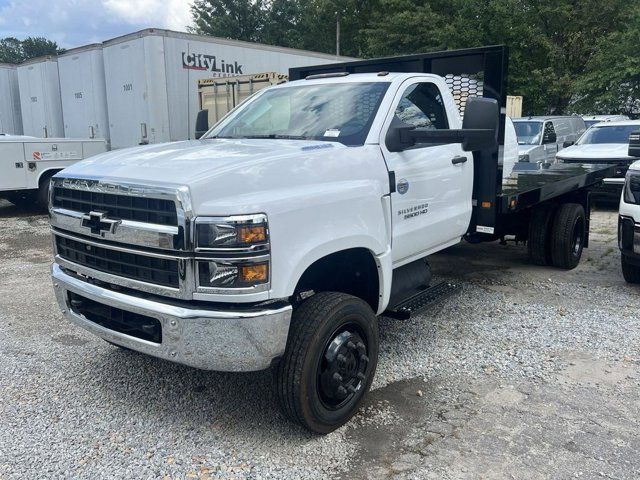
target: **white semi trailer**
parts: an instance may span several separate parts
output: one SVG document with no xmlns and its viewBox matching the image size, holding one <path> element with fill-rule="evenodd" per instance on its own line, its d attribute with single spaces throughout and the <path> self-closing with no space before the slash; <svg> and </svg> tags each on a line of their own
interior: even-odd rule
<svg viewBox="0 0 640 480">
<path fill-rule="evenodd" d="M 49 137 L 64 137 L 64 129 L 57 58 L 49 56 L 45 56 L 26 61 L 17 67 L 20 92 L 20 100 L 23 123 L 23 130 L 25 135 L 48 138 Z"/>
<path fill-rule="evenodd" d="M 64 133 L 66 138 L 100 138 L 109 141 L 109 126 L 107 108 L 105 74 L 104 70 L 102 44 L 93 44 L 68 50 L 58 57 L 58 65 L 62 108 L 64 121 Z"/>
<path fill-rule="evenodd" d="M 111 145 L 113 149 L 144 144 L 195 138 L 195 117 L 199 110 L 198 79 L 231 76 L 264 72 L 287 73 L 289 68 L 349 60 L 349 58 L 306 51 L 156 29 L 147 29 L 142 31 L 113 39 L 103 43 L 103 49 Z"/>
<path fill-rule="evenodd" d="M 22 126 L 22 117 L 20 107 L 20 103 L 17 68 L 15 65 L 0 63 L 0 133 L 19 135 L 23 133 Z"/>
</svg>

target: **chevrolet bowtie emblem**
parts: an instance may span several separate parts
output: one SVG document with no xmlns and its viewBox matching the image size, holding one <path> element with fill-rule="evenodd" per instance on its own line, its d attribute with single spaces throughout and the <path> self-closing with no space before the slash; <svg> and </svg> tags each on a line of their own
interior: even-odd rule
<svg viewBox="0 0 640 480">
<path fill-rule="evenodd" d="M 109 233 L 113 234 L 120 221 L 106 218 L 106 213 L 102 212 L 97 212 L 91 211 L 90 213 L 82 216 L 81 225 L 84 227 L 89 228 L 92 234 L 104 236 L 105 233 Z"/>
</svg>

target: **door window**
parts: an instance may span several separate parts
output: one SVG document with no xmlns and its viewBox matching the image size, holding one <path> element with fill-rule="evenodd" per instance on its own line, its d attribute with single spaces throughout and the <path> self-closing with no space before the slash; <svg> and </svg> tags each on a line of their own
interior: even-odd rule
<svg viewBox="0 0 640 480">
<path fill-rule="evenodd" d="M 401 121 L 406 124 L 425 129 L 448 129 L 448 121 L 443 100 L 439 90 L 433 83 L 418 83 L 408 87 L 405 91 L 395 111 L 395 116 Z"/>
<path fill-rule="evenodd" d="M 545 122 L 543 137 L 543 143 L 552 143 L 550 139 L 554 136 L 555 136 L 555 130 L 552 122 L 550 121 Z"/>
</svg>

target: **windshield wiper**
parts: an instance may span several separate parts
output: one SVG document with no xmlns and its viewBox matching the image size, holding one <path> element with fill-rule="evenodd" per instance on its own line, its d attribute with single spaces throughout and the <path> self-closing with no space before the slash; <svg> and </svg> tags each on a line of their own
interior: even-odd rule
<svg viewBox="0 0 640 480">
<path fill-rule="evenodd" d="M 226 136 L 220 136 L 222 135 L 207 137 L 207 139 L 281 139 L 302 140 L 306 140 L 310 138 L 308 137 L 298 135 L 276 134 L 257 134 L 253 135 L 248 135 Z"/>
<path fill-rule="evenodd" d="M 257 134 L 253 135 L 244 135 L 233 138 L 259 139 L 286 139 L 303 140 L 309 138 L 302 136 L 298 135 L 276 134 Z"/>
</svg>

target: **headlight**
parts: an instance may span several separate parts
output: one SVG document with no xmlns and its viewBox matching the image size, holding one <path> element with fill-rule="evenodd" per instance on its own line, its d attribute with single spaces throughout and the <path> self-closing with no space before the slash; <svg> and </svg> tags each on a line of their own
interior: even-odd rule
<svg viewBox="0 0 640 480">
<path fill-rule="evenodd" d="M 527 154 L 521 154 L 523 155 L 519 155 L 519 157 L 518 161 L 521 162 L 529 162 L 529 155 Z"/>
<path fill-rule="evenodd" d="M 637 205 L 640 204 L 640 172 L 636 171 L 628 170 L 626 175 L 624 187 L 624 202 L 629 204 L 633 204 Z"/>
<path fill-rule="evenodd" d="M 249 215 L 223 217 L 200 217 L 196 219 L 195 230 L 195 243 L 196 251 L 251 251 L 264 250 L 268 249 L 269 235 L 266 215 L 261 214 Z"/>
<path fill-rule="evenodd" d="M 269 288 L 270 282 L 269 230 L 266 215 L 261 214 L 221 217 L 199 217 L 195 219 L 194 240 L 196 255 L 196 276 L 198 291 L 205 293 L 242 294 L 265 291 Z"/>
<path fill-rule="evenodd" d="M 268 284 L 269 280 L 269 264 L 268 260 L 221 260 L 218 259 L 214 260 L 197 260 L 198 274 L 198 286 L 206 288 L 228 289 L 251 288 Z"/>
</svg>

